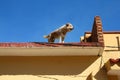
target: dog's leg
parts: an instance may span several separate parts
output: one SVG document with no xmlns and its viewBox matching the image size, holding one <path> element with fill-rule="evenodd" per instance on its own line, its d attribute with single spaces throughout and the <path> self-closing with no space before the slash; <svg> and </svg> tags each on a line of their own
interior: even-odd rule
<svg viewBox="0 0 120 80">
<path fill-rule="evenodd" d="M 54 37 L 50 37 L 49 39 L 48 37 L 48 42 L 50 43 L 54 43 L 55 39 Z"/>
<path fill-rule="evenodd" d="M 59 43 L 64 43 L 64 37 L 60 36 L 59 41 Z"/>
<path fill-rule="evenodd" d="M 64 37 L 62 37 L 62 43 L 64 43 Z"/>
<path fill-rule="evenodd" d="M 59 43 L 62 43 L 62 37 L 60 35 L 59 39 Z"/>
</svg>

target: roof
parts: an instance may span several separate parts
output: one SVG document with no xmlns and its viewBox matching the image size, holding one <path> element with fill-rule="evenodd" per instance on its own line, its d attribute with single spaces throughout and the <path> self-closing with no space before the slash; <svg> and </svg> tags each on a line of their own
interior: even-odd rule
<svg viewBox="0 0 120 80">
<path fill-rule="evenodd" d="M 102 53 L 104 49 L 104 42 L 103 38 L 102 25 L 101 20 L 99 16 L 96 16 L 94 19 L 93 27 L 92 29 L 91 36 L 89 38 L 85 38 L 84 42 L 80 42 L 68 43 L 55 43 L 39 42 L 20 42 L 22 43 L 14 42 L 6 42 L 0 43 L 0 56 L 78 56 L 85 55 L 83 56 L 88 55 L 102 55 Z"/>
<path fill-rule="evenodd" d="M 28 42 L 24 43 L 0 43 L 0 56 L 91 56 L 102 55 L 103 48 L 101 44 L 97 43 L 52 43 L 36 42 Z"/>
<path fill-rule="evenodd" d="M 20 42 L 22 43 L 14 42 L 5 42 L 7 43 L 3 42 L 5 43 L 0 43 L 0 48 L 21 48 L 19 47 L 27 48 L 31 48 L 40 47 L 38 48 L 43 47 L 98 47 L 102 46 L 102 45 L 96 42 L 91 42 L 93 43 L 88 42 L 90 43 L 84 42 L 79 43 L 81 42 L 76 43 L 78 42 L 74 43 L 54 43 L 40 42 Z"/>
<path fill-rule="evenodd" d="M 103 34 L 120 34 L 120 31 L 103 31 Z M 85 34 L 91 34 L 91 32 L 85 32 Z"/>
</svg>

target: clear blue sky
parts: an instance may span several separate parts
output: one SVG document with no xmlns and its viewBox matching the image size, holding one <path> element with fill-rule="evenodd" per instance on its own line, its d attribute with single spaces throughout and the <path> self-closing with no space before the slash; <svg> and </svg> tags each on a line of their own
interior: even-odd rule
<svg viewBox="0 0 120 80">
<path fill-rule="evenodd" d="M 84 32 L 87 31 L 91 31 L 93 23 L 94 16 L 98 15 L 100 16 L 102 20 L 103 26 L 104 31 L 120 31 L 120 0 L 0 0 L 0 42 L 43 42 L 47 42 L 47 39 L 44 39 L 43 36 L 48 34 L 52 31 L 56 29 L 66 23 L 69 22 L 74 25 L 74 30 L 67 34 L 67 36 L 65 40 L 65 42 L 79 42 L 80 38 L 80 36 L 84 35 Z"/>
</svg>

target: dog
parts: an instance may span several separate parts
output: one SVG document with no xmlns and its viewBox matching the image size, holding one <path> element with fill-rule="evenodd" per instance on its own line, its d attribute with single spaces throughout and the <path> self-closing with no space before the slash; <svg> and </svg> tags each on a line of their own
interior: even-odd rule
<svg viewBox="0 0 120 80">
<path fill-rule="evenodd" d="M 62 26 L 56 30 L 52 32 L 48 35 L 42 36 L 45 38 L 47 38 L 49 43 L 54 43 L 55 39 L 59 39 L 59 43 L 64 43 L 64 38 L 65 40 L 66 33 L 71 31 L 75 28 L 71 25 L 73 24 L 68 23 Z"/>
</svg>

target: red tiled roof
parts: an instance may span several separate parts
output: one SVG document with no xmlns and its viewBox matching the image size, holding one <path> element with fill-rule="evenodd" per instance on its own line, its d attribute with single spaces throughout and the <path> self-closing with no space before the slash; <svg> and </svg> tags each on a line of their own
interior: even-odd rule
<svg viewBox="0 0 120 80">
<path fill-rule="evenodd" d="M 120 31 L 103 31 L 103 34 L 120 34 Z M 93 32 L 85 32 L 85 34 L 91 34 Z"/>
<path fill-rule="evenodd" d="M 19 43 L 15 42 L 10 43 L 6 42 L 8 43 L 0 43 L 0 47 L 3 48 L 7 48 L 11 47 L 9 48 L 16 47 L 22 47 L 26 48 L 39 47 L 98 47 L 103 46 L 99 43 L 91 43 L 83 42 L 79 43 L 81 42 L 77 43 L 53 43 L 39 42 L 23 42 Z"/>
<path fill-rule="evenodd" d="M 104 31 L 106 32 L 102 32 L 105 34 L 120 34 L 120 31 Z"/>
</svg>

